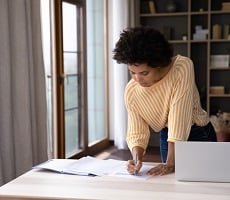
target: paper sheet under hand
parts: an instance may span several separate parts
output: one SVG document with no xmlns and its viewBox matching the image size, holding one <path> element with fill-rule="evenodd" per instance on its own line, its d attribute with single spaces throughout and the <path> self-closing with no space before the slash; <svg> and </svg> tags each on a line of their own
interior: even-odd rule
<svg viewBox="0 0 230 200">
<path fill-rule="evenodd" d="M 148 179 L 152 177 L 152 176 L 147 174 L 147 173 L 150 169 L 154 167 L 154 166 L 147 165 L 143 165 L 139 172 L 137 174 L 133 175 L 129 174 L 126 169 L 126 163 L 125 166 L 120 167 L 120 168 L 113 172 L 114 173 L 109 174 L 110 176 L 114 176 L 126 178 L 137 179 Z"/>
</svg>

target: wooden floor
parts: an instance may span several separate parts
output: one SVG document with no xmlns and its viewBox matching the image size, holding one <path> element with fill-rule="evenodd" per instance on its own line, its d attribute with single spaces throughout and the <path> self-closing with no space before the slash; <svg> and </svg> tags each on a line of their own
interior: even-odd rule
<svg viewBox="0 0 230 200">
<path fill-rule="evenodd" d="M 123 160 L 127 160 L 132 159 L 132 158 L 131 154 L 129 150 L 119 149 L 113 146 L 110 147 L 102 152 L 96 155 L 97 158 L 104 159 L 112 159 Z M 161 162 L 160 151 L 158 147 L 149 147 L 146 152 L 146 153 L 143 158 L 143 162 Z"/>
</svg>

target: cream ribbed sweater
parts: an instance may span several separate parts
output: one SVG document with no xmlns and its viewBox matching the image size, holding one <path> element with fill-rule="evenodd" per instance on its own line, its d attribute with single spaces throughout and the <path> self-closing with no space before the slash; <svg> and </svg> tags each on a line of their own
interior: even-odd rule
<svg viewBox="0 0 230 200">
<path fill-rule="evenodd" d="M 126 86 L 125 95 L 125 101 L 128 114 L 127 144 L 131 151 L 134 146 L 139 146 L 146 149 L 150 137 L 149 125 L 154 131 L 158 132 L 165 127 L 168 126 L 168 141 L 172 142 L 179 141 L 183 141 L 187 140 L 190 132 L 191 127 L 194 123 L 199 126 L 204 126 L 210 121 L 207 114 L 201 107 L 199 94 L 195 83 L 193 63 L 189 58 L 177 55 L 173 65 L 168 73 L 159 81 L 150 87 L 142 87 L 132 79 L 130 81 Z"/>
</svg>

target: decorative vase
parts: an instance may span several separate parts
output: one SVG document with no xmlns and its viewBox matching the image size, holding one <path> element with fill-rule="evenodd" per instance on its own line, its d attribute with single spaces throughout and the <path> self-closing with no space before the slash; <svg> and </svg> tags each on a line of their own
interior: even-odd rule
<svg viewBox="0 0 230 200">
<path fill-rule="evenodd" d="M 187 35 L 182 35 L 182 40 L 186 41 L 187 39 Z"/>
<path fill-rule="evenodd" d="M 167 2 L 166 5 L 166 11 L 169 12 L 176 12 L 176 3 L 172 0 L 171 0 Z"/>
</svg>

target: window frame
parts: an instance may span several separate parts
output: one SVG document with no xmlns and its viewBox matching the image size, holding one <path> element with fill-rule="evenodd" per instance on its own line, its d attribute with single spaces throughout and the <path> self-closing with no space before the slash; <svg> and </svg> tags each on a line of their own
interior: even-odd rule
<svg viewBox="0 0 230 200">
<path fill-rule="evenodd" d="M 82 149 L 78 152 L 68 158 L 79 158 L 88 155 L 92 155 L 98 152 L 107 147 L 111 144 L 109 140 L 109 120 L 105 122 L 106 126 L 105 127 L 107 135 L 105 139 L 101 140 L 90 146 L 89 147 L 88 140 L 88 134 L 87 95 L 87 66 L 87 62 L 86 19 L 86 0 L 53 0 L 54 18 L 54 66 L 56 66 L 53 83 L 55 88 L 53 89 L 56 93 L 54 96 L 56 102 L 54 104 L 54 121 L 56 128 L 54 128 L 55 133 L 54 134 L 54 151 L 57 158 L 65 158 L 65 138 L 64 109 L 64 80 L 63 53 L 63 48 L 62 15 L 62 2 L 66 2 L 80 5 L 80 10 L 81 17 L 80 26 L 80 33 L 79 33 L 82 37 L 80 41 L 81 48 L 81 58 L 82 62 L 80 66 L 81 66 L 81 76 L 80 80 L 81 102 L 82 102 L 81 109 L 81 117 L 83 118 L 80 125 L 81 129 L 80 133 L 87 133 L 81 135 L 81 139 L 80 144 Z M 106 113 L 106 119 L 109 119 L 108 108 L 108 68 L 105 69 L 106 77 L 105 83 Z M 107 2 L 108 1 L 104 0 L 106 10 L 105 15 L 105 19 L 107 19 Z M 108 61 L 107 56 L 107 52 L 105 58 L 105 66 L 107 66 Z M 107 20 L 105 20 L 105 33 L 107 30 Z M 106 37 L 105 48 L 108 53 L 107 41 Z"/>
</svg>

